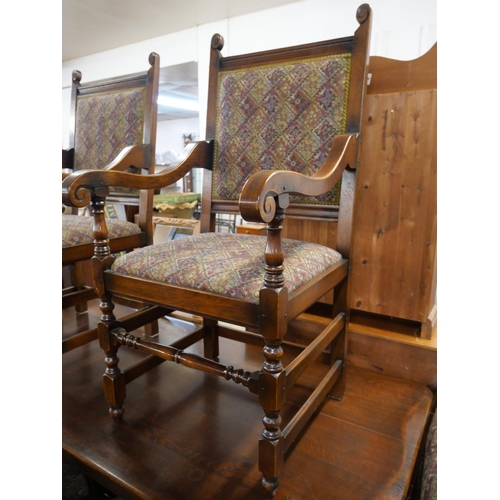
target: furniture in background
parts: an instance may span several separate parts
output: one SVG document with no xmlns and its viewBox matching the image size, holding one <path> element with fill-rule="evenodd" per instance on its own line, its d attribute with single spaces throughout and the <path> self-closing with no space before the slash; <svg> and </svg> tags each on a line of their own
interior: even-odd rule
<svg viewBox="0 0 500 500">
<path fill-rule="evenodd" d="M 63 152 L 63 168 L 72 170 L 77 177 L 83 170 L 106 171 L 125 171 L 148 174 L 154 172 L 159 72 L 159 56 L 152 52 L 149 57 L 150 69 L 143 73 L 85 84 L 81 83 L 81 73 L 74 70 L 72 84 L 69 150 Z M 93 287 L 86 284 L 84 264 L 94 256 L 93 216 L 63 214 L 62 219 L 62 265 L 73 267 L 72 284 L 63 289 L 63 309 L 75 305 L 77 312 L 85 312 L 87 301 L 97 296 Z M 101 188 L 109 194 L 106 203 L 93 204 L 93 209 L 104 214 L 108 203 L 122 203 L 128 205 L 138 205 L 137 223 L 118 219 L 107 219 L 107 223 L 110 251 L 114 253 L 125 251 L 151 244 L 153 236 L 152 213 L 153 191 L 148 189 L 140 193 L 136 189 L 112 187 Z M 91 328 L 63 341 L 63 353 L 97 338 L 97 328 Z M 154 333 L 153 324 L 149 332 Z"/>
<path fill-rule="evenodd" d="M 176 192 L 166 193 L 166 192 L 154 196 L 153 207 L 154 243 L 159 243 L 165 241 L 169 241 L 181 235 L 190 234 L 199 234 L 200 230 L 200 221 L 193 218 L 195 212 L 198 208 L 201 197 L 200 193 L 186 192 Z M 188 176 L 183 177 L 183 183 Z"/>
<path fill-rule="evenodd" d="M 261 223 L 245 223 L 247 224 L 236 225 L 236 232 L 242 234 L 266 235 L 267 228 L 265 224 Z"/>
<path fill-rule="evenodd" d="M 429 340 L 436 329 L 437 317 L 436 290 L 437 189 L 437 89 L 437 44 L 427 54 L 413 61 L 400 61 L 379 57 L 370 57 L 370 83 L 368 87 L 363 118 L 363 133 L 354 217 L 357 238 L 353 245 L 353 257 L 351 265 L 351 283 L 350 308 L 360 312 L 413 321 L 420 325 L 420 336 Z"/>
<path fill-rule="evenodd" d="M 236 233 L 236 214 L 219 214 L 216 218 L 216 230 L 220 232 L 225 232 Z"/>
<path fill-rule="evenodd" d="M 153 243 L 158 243 L 191 234 L 197 234 L 200 232 L 199 213 L 201 197 L 200 193 L 193 193 L 193 180 L 192 171 L 189 171 L 182 179 L 182 192 L 176 184 L 155 190 L 155 194 L 153 198 Z M 175 155 L 175 160 L 171 161 L 167 164 L 156 164 L 155 173 L 165 173 L 175 168 L 177 161 L 177 155 Z M 192 134 L 183 134 L 184 145 L 186 146 L 192 142 Z M 162 155 L 165 157 L 169 153 Z"/>
<path fill-rule="evenodd" d="M 245 55 L 222 57 L 223 38 L 214 34 L 211 45 L 206 141 L 187 145 L 176 168 L 167 173 L 141 176 L 115 171 L 72 174 L 63 181 L 63 201 L 75 207 L 91 203 L 95 220 L 94 284 L 101 301 L 100 344 L 107 358 L 103 382 L 111 416 L 118 422 L 123 419 L 126 385 L 167 359 L 242 385 L 256 396 L 264 414 L 258 461 L 264 487 L 270 495 L 277 489 L 284 456 L 326 396 L 340 400 L 345 390 L 347 287 L 352 214 L 363 98 L 366 86 L 371 17 L 370 7 L 364 3 L 355 13 L 360 26 L 351 37 Z M 126 188 L 157 189 L 177 181 L 193 167 L 205 168 L 200 235 L 141 248 L 115 259 L 110 250 L 106 224 L 101 208 L 107 195 L 102 186 L 121 186 Z M 338 219 L 337 251 L 325 246 L 281 238 L 284 213 L 322 219 Z M 129 333 L 141 326 L 177 310 L 203 317 L 202 325 L 170 343 Z M 315 338 L 286 338 L 288 324 L 333 289 L 335 300 L 330 309 L 330 321 Z M 246 370 L 216 361 L 220 358 L 226 360 L 226 353 L 219 351 L 219 336 L 263 348 L 263 366 Z M 214 233 L 217 213 L 239 213 L 246 221 L 267 223 L 267 236 Z M 155 305 L 127 319 L 117 319 L 113 313 L 115 295 Z M 294 414 L 282 411 L 286 402 L 303 391 L 302 379 L 311 373 L 319 375 L 308 395 L 296 408 Z M 119 367 L 117 353 L 123 345 L 150 355 L 130 368 Z M 191 415 L 190 433 L 206 434 Z M 203 355 L 186 351 L 202 340 Z M 191 392 L 185 385 L 182 393 Z"/>
</svg>

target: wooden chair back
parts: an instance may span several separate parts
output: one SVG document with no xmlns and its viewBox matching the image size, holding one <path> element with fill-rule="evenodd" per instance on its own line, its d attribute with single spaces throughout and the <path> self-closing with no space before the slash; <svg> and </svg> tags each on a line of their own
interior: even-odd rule
<svg viewBox="0 0 500 500">
<path fill-rule="evenodd" d="M 214 35 L 211 48 L 206 140 L 214 140 L 214 158 L 212 172 L 205 172 L 201 219 L 202 231 L 215 230 L 215 213 L 238 213 L 239 196 L 248 177 L 260 169 L 290 170 L 311 176 L 319 169 L 329 153 L 334 137 L 341 134 L 359 132 L 366 79 L 366 65 L 368 56 L 367 23 L 362 23 L 365 12 L 362 5 L 357 14 L 360 26 L 353 36 L 316 43 L 256 53 L 227 57 L 222 57 L 223 40 L 220 35 Z M 291 197 L 287 215 L 317 219 L 332 219 L 338 218 L 343 181 L 323 196 L 305 198 Z M 347 179 L 345 188 L 352 190 L 354 181 Z"/>
<path fill-rule="evenodd" d="M 123 150 L 131 146 L 147 145 L 148 151 L 140 161 L 135 160 L 133 165 L 125 165 L 126 171 L 149 174 L 154 174 L 157 119 L 157 105 L 159 78 L 159 56 L 153 52 L 149 57 L 150 67 L 148 71 L 126 76 L 117 77 L 83 84 L 81 71 L 74 70 L 72 78 L 69 148 L 73 170 L 114 168 L 113 163 Z M 139 190 L 128 188 L 114 188 L 107 200 L 111 203 L 115 202 L 139 207 L 139 224 L 143 230 L 151 232 L 152 202 L 153 192 L 149 191 L 139 194 Z M 121 164 L 118 169 L 125 168 Z"/>
</svg>

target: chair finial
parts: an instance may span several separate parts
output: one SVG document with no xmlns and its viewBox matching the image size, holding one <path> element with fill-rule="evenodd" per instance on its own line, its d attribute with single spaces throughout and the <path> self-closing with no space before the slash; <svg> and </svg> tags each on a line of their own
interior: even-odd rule
<svg viewBox="0 0 500 500">
<path fill-rule="evenodd" d="M 152 66 L 156 63 L 159 63 L 159 56 L 157 53 L 153 52 L 151 52 L 148 60 L 150 65 Z"/>
<path fill-rule="evenodd" d="M 358 7 L 356 14 L 356 18 L 359 23 L 362 24 L 367 20 L 370 14 L 371 10 L 369 4 L 363 4 Z"/>
<path fill-rule="evenodd" d="M 72 81 L 76 83 L 80 83 L 82 77 L 82 73 L 78 70 L 74 70 L 72 74 Z"/>
<path fill-rule="evenodd" d="M 219 34 L 214 34 L 211 41 L 211 45 L 214 50 L 222 50 L 222 49 L 224 45 L 224 38 Z"/>
</svg>

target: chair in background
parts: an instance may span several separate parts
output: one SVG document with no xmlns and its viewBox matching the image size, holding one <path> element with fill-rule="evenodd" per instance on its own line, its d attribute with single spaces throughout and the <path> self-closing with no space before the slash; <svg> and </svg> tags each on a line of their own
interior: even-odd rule
<svg viewBox="0 0 500 500">
<path fill-rule="evenodd" d="M 126 384 L 166 359 L 234 381 L 256 395 L 264 413 L 264 427 L 258 446 L 263 485 L 270 494 L 275 493 L 285 453 L 326 396 L 341 399 L 345 384 L 346 328 L 348 311 L 346 302 L 353 202 L 363 99 L 366 87 L 371 8 L 365 3 L 357 9 L 358 28 L 352 37 L 232 57 L 222 57 L 223 38 L 214 34 L 211 46 L 206 141 L 191 144 L 185 149 L 177 167 L 168 173 L 140 177 L 120 172 L 86 172 L 63 180 L 63 201 L 77 207 L 91 202 L 95 219 L 94 283 L 101 300 L 100 344 L 107 356 L 103 384 L 113 420 L 123 419 Z M 114 259 L 102 210 L 106 195 L 103 185 L 156 189 L 179 180 L 193 167 L 205 168 L 200 235 L 145 247 Z M 169 345 L 129 333 L 138 325 L 178 310 L 203 318 L 200 328 Z M 322 219 L 338 219 L 337 249 L 281 237 L 284 215 Z M 335 298 L 327 328 L 297 351 L 299 339 L 287 339 L 288 324 L 333 289 Z M 262 343 L 264 363 L 259 371 L 250 371 L 219 363 L 219 336 L 245 343 Z M 290 400 L 299 377 L 312 365 L 324 369 L 315 389 L 291 417 L 281 414 L 286 400 Z M 267 236 L 214 232 L 217 213 L 239 213 L 246 221 L 267 223 Z M 128 321 L 118 320 L 113 314 L 113 296 L 122 296 L 156 305 Z M 117 352 L 124 345 L 151 355 L 129 369 L 119 368 Z M 185 350 L 199 342 L 203 342 L 203 356 Z"/>
<path fill-rule="evenodd" d="M 85 84 L 81 83 L 81 73 L 74 70 L 72 82 L 69 149 L 63 151 L 63 168 L 75 172 L 91 170 L 125 171 L 150 174 L 154 172 L 159 74 L 159 56 L 152 52 L 149 57 L 150 69 L 143 73 Z M 86 301 L 97 297 L 93 288 L 87 284 L 84 265 L 94 254 L 93 217 L 78 215 L 73 213 L 62 216 L 62 265 L 71 267 L 71 284 L 63 289 L 63 309 L 74 305 L 77 312 L 86 312 Z M 132 188 L 115 187 L 110 189 L 105 208 L 111 208 L 119 204 L 129 207 L 137 207 L 136 224 L 128 220 L 110 218 L 106 221 L 111 252 L 116 253 L 152 244 L 153 240 L 152 205 L 153 191 L 149 190 L 141 192 Z M 63 341 L 63 353 L 97 338 L 97 329 L 93 328 Z M 149 333 L 154 333 L 154 326 L 149 326 Z M 63 169 L 63 180 L 68 174 Z"/>
</svg>

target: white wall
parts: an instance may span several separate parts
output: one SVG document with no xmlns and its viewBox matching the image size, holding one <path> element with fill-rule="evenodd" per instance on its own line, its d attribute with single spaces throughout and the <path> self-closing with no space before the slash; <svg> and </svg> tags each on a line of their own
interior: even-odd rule
<svg viewBox="0 0 500 500">
<path fill-rule="evenodd" d="M 91 81 L 145 70 L 148 66 L 148 56 L 151 51 L 159 53 L 162 67 L 193 61 L 198 61 L 200 109 L 199 125 L 200 139 L 204 138 L 209 53 L 211 36 L 218 32 L 226 39 L 223 54 L 227 56 L 242 53 L 316 41 L 350 35 L 355 31 L 358 25 L 355 14 L 362 0 L 303 0 L 303 1 L 199 26 L 195 28 L 129 45 L 92 55 L 64 62 L 62 66 L 62 137 L 63 147 L 67 146 L 68 134 L 69 99 L 72 69 L 79 69 L 83 75 L 82 81 Z M 400 59 L 413 59 L 425 53 L 436 42 L 437 9 L 435 0 L 370 0 L 373 11 L 371 54 Z"/>
<path fill-rule="evenodd" d="M 199 118 L 194 118 L 159 121 L 157 125 L 156 150 L 158 154 L 164 153 L 168 151 L 174 151 L 178 155 L 182 150 L 184 146 L 183 139 L 183 134 L 195 134 L 197 139 L 199 136 Z"/>
<path fill-rule="evenodd" d="M 357 7 L 363 2 L 359 0 L 308 0 L 231 19 L 229 24 L 230 52 L 236 54 L 249 51 L 262 50 L 350 35 L 355 31 L 358 25 L 355 15 Z M 372 0 L 368 2 L 373 10 L 372 27 L 372 54 L 401 59 L 413 59 L 428 50 L 435 41 L 435 27 L 433 40 L 421 40 L 421 31 L 423 26 L 436 25 L 436 0 Z M 385 40 L 382 45 L 379 40 Z"/>
</svg>

